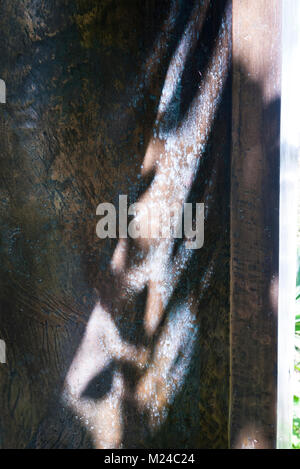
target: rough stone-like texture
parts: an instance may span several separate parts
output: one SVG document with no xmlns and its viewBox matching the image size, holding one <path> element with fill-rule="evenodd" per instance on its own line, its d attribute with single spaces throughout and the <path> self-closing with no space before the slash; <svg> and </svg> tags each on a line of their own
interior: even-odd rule
<svg viewBox="0 0 300 469">
<path fill-rule="evenodd" d="M 229 341 L 229 176 L 231 119 L 230 42 L 231 33 L 230 2 L 146 0 L 0 0 L 0 76 L 7 84 L 7 104 L 0 107 L 1 243 L 1 307 L 0 336 L 7 344 L 7 365 L 0 365 L 0 444 L 2 448 L 86 448 L 90 447 L 219 448 L 228 446 Z M 131 203 L 151 192 L 156 175 L 166 166 L 173 170 L 174 185 L 167 190 L 187 186 L 186 199 L 205 203 L 205 243 L 202 249 L 190 252 L 185 264 L 176 254 L 184 249 L 180 243 L 174 247 L 164 267 L 167 273 L 161 286 L 168 290 L 167 300 L 158 308 L 159 322 L 152 335 L 145 332 L 145 304 L 150 301 L 150 316 L 156 307 L 151 305 L 151 289 L 157 288 L 156 279 L 145 277 L 137 289 L 127 282 L 129 274 L 149 253 L 132 242 L 126 244 L 127 258 L 121 273 L 113 273 L 110 264 L 119 240 L 101 240 L 96 237 L 96 207 L 101 202 L 117 203 L 119 194 L 128 194 Z M 125 350 L 111 355 L 106 368 L 96 367 L 94 377 L 73 406 L 65 381 L 92 314 L 99 301 L 115 326 Z M 101 404 L 112 397 L 107 409 L 118 412 L 119 432 L 107 439 L 96 432 L 106 411 Z M 138 392 L 150 368 L 153 373 L 154 391 L 145 405 Z M 178 348 L 167 357 L 161 352 L 170 334 L 170 341 L 180 338 Z M 83 397 L 99 420 L 95 429 L 86 418 Z M 141 168 L 150 147 L 156 161 L 145 174 Z M 173 359 L 166 374 L 164 358 Z M 118 397 L 114 392 L 114 383 L 123 390 Z M 187 164 L 187 177 L 180 175 Z M 134 360 L 127 359 L 132 349 Z M 162 92 L 167 104 L 161 101 Z"/>
</svg>

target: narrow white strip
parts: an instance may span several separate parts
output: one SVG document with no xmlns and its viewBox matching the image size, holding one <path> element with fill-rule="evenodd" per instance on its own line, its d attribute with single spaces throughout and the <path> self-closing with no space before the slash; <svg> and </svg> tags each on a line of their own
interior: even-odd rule
<svg viewBox="0 0 300 469">
<path fill-rule="evenodd" d="M 291 448 L 293 411 L 293 369 L 294 339 L 296 280 L 296 241 L 297 219 L 297 161 L 299 153 L 300 137 L 299 113 L 300 107 L 300 0 L 282 0 L 282 7 L 282 93 L 281 124 L 280 189 L 280 242 L 279 265 L 278 358 L 278 366 L 277 445 L 278 449 Z"/>
</svg>

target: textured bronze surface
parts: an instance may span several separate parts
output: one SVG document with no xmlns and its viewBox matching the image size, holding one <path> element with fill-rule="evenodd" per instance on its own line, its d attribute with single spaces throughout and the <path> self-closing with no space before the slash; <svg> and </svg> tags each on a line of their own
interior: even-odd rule
<svg viewBox="0 0 300 469">
<path fill-rule="evenodd" d="M 1 448 L 73 448 L 104 447 L 108 443 L 96 435 L 92 426 L 62 398 L 66 378 L 94 309 L 99 300 L 115 325 L 123 343 L 133 347 L 137 363 L 115 356 L 106 368 L 98 371 L 98 381 L 87 386 L 85 396 L 95 408 L 111 396 L 114 379 L 119 376 L 124 390 L 118 402 L 121 421 L 119 439 L 109 441 L 112 446 L 130 448 L 222 448 L 228 445 L 229 347 L 229 197 L 231 114 L 231 89 L 230 68 L 231 34 L 230 2 L 138 0 L 0 0 L 0 76 L 7 84 L 7 104 L 0 107 L 1 247 L 1 306 L 0 337 L 7 343 L 7 364 L 0 366 L 0 442 Z M 198 165 L 192 175 L 187 200 L 205 202 L 205 242 L 203 248 L 193 252 L 187 264 L 178 268 L 172 259 L 166 268 L 178 270 L 177 280 L 169 285 L 171 292 L 166 306 L 157 306 L 159 324 L 153 335 L 146 334 L 145 312 L 153 286 L 148 281 L 138 293 L 126 287 L 127 273 L 138 265 L 141 247 L 129 242 L 126 264 L 120 276 L 112 272 L 110 266 L 118 240 L 101 240 L 96 237 L 96 207 L 101 202 L 117 203 L 119 194 L 128 194 L 132 203 L 151 190 L 151 183 L 160 169 L 158 164 L 145 173 L 140 169 L 146 155 L 165 156 L 167 138 L 155 138 L 153 130 L 161 125 L 166 136 L 174 133 L 177 150 L 167 156 L 170 169 L 176 166 L 183 152 L 190 151 Z M 190 308 L 196 333 L 183 380 L 168 397 L 154 425 L 151 405 L 138 407 L 136 396 L 148 367 L 155 367 L 155 354 L 166 324 L 172 324 L 174 313 L 178 307 Z M 163 115 L 158 115 L 160 100 L 173 56 L 182 70 L 179 82 L 173 79 L 174 94 Z M 194 150 L 188 150 L 181 136 L 195 128 Z M 188 32 L 190 41 L 186 53 L 181 57 L 179 47 Z M 173 365 L 187 359 L 185 349 L 178 349 Z M 166 381 L 162 382 L 155 393 L 164 396 Z"/>
<path fill-rule="evenodd" d="M 280 1 L 269 2 L 265 0 L 235 0 L 233 4 L 233 136 L 231 194 L 231 355 L 232 380 L 231 399 L 231 446 L 237 448 L 276 448 L 277 341 L 277 305 L 279 230 L 279 157 L 280 113 Z"/>
</svg>

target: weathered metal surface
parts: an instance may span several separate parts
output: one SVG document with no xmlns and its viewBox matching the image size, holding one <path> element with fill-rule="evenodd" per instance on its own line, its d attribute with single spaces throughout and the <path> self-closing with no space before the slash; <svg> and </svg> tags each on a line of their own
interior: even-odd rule
<svg viewBox="0 0 300 469">
<path fill-rule="evenodd" d="M 279 240 L 279 153 L 280 117 L 280 38 L 281 24 L 280 1 L 269 2 L 265 0 L 235 0 L 233 4 L 233 137 L 231 193 L 231 381 L 231 403 L 230 416 L 231 446 L 235 448 L 276 448 L 277 358 L 278 266 Z"/>
<path fill-rule="evenodd" d="M 231 111 L 230 55 L 231 49 L 231 2 L 138 0 L 51 0 L 2 0 L 0 6 L 0 76 L 7 84 L 7 104 L 0 109 L 1 123 L 1 309 L 0 336 L 7 344 L 7 365 L 0 365 L 0 443 L 2 448 L 84 448 L 91 447 L 219 448 L 228 446 L 229 338 L 229 186 Z M 181 203 L 185 200 L 205 202 L 205 241 L 203 249 L 186 252 L 179 242 L 175 247 L 165 243 L 140 245 L 134 241 L 101 240 L 96 237 L 96 206 L 103 201 L 117 204 L 119 194 L 128 194 L 130 202 L 152 199 L 166 205 L 170 199 Z"/>
</svg>

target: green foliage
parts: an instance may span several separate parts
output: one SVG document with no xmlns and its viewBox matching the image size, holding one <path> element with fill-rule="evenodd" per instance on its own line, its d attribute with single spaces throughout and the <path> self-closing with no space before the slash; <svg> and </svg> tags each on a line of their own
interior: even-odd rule
<svg viewBox="0 0 300 469">
<path fill-rule="evenodd" d="M 292 445 L 293 449 L 300 449 L 300 418 L 294 417 L 293 426 L 293 443 Z"/>
<path fill-rule="evenodd" d="M 295 449 L 300 449 L 300 256 L 298 251 L 298 266 L 297 281 L 296 304 L 295 329 L 295 353 L 294 368 L 296 376 L 296 387 L 294 397 L 294 409 L 293 432 L 293 438 L 292 447 Z"/>
</svg>

